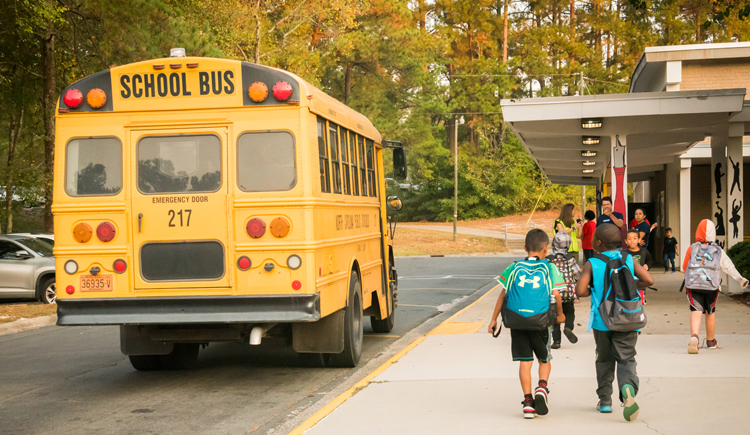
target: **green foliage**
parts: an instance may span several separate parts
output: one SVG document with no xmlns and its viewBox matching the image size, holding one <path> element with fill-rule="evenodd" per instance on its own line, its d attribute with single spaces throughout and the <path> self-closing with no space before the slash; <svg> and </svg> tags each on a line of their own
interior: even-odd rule
<svg viewBox="0 0 750 435">
<path fill-rule="evenodd" d="M 734 264 L 736 268 L 744 278 L 750 277 L 750 242 L 739 242 L 731 247 L 727 252 L 727 254 Z"/>
</svg>

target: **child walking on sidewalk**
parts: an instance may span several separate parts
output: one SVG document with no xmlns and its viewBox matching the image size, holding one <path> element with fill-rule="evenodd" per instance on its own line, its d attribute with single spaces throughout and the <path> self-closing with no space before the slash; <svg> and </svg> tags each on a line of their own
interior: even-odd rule
<svg viewBox="0 0 750 435">
<path fill-rule="evenodd" d="M 566 284 L 566 288 L 560 291 L 562 306 L 562 310 L 565 317 L 563 333 L 573 345 L 579 340 L 573 331 L 575 324 L 575 290 L 576 284 L 580 276 L 581 270 L 575 258 L 567 252 L 571 242 L 571 236 L 564 232 L 558 232 L 554 237 L 552 243 L 552 254 L 546 258 L 557 267 Z M 560 323 L 555 322 L 553 329 L 553 338 L 552 349 L 559 349 L 561 346 L 561 327 Z"/>
<path fill-rule="evenodd" d="M 514 262 L 501 275 L 498 280 L 503 288 L 497 300 L 488 329 L 488 333 L 493 333 L 498 326 L 497 319 L 502 310 L 504 324 L 511 332 L 511 348 L 513 361 L 520 361 L 519 377 L 524 396 L 522 404 L 524 417 L 528 419 L 548 413 L 548 383 L 551 370 L 551 316 L 555 316 L 558 323 L 565 322 L 559 290 L 565 289 L 565 283 L 557 268 L 545 258 L 548 250 L 549 238 L 543 230 L 533 229 L 527 233 L 525 240 L 525 249 L 528 255 L 525 259 Z M 538 385 L 532 397 L 532 380 L 531 371 L 535 355 L 539 363 L 539 378 Z M 553 309 L 552 300 L 556 303 Z"/>
<path fill-rule="evenodd" d="M 645 270 L 649 271 L 653 263 L 650 253 L 640 243 L 640 237 L 639 230 L 635 229 L 630 229 L 626 235 L 626 244 L 627 248 L 623 250 L 623 254 L 629 254 L 633 257 L 634 261 L 640 264 Z M 646 304 L 645 292 L 646 288 L 639 282 L 639 291 L 643 304 Z"/>
<path fill-rule="evenodd" d="M 718 348 L 715 336 L 715 308 L 721 286 L 721 272 L 726 273 L 742 285 L 745 289 L 748 285 L 748 280 L 741 276 L 728 256 L 715 242 L 716 238 L 715 224 L 710 220 L 704 219 L 699 225 L 696 231 L 696 242 L 687 249 L 683 264 L 685 272 L 685 288 L 691 311 L 690 322 L 691 336 L 688 346 L 688 354 L 697 354 L 699 350 L 699 340 L 698 336 L 702 314 L 705 314 L 706 338 L 706 348 L 711 349 Z"/>
<path fill-rule="evenodd" d="M 589 328 L 593 329 L 596 348 L 596 372 L 598 385 L 597 394 L 599 399 L 597 410 L 603 413 L 612 413 L 612 384 L 617 373 L 620 400 L 624 405 L 623 415 L 626 421 L 631 421 L 638 417 L 639 408 L 635 400 L 639 386 L 639 379 L 636 372 L 636 344 L 639 331 L 611 331 L 599 311 L 599 307 L 607 298 L 610 289 L 605 287 L 605 281 L 610 284 L 612 275 L 606 280 L 605 273 L 608 269 L 608 264 L 603 258 L 614 260 L 620 259 L 624 261 L 628 271 L 633 274 L 646 286 L 653 285 L 653 277 L 629 255 L 623 259 L 622 254 L 617 248 L 621 238 L 620 229 L 614 225 L 601 225 L 596 228 L 592 244 L 595 251 L 601 254 L 604 258 L 594 257 L 585 264 L 575 292 L 580 297 L 591 296 L 591 307 Z"/>
</svg>

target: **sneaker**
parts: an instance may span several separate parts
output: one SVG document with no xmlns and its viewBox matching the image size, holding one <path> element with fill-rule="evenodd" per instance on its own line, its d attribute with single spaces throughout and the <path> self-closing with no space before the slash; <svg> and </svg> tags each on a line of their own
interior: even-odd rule
<svg viewBox="0 0 750 435">
<path fill-rule="evenodd" d="M 675 274 L 675 271 L 672 271 L 672 274 Z"/>
<path fill-rule="evenodd" d="M 668 274 L 670 272 L 666 271 L 665 270 L 664 274 Z"/>
<path fill-rule="evenodd" d="M 706 345 L 704 346 L 708 349 L 717 349 L 718 347 L 717 340 L 715 339 L 713 340 L 706 340 Z"/>
<path fill-rule="evenodd" d="M 578 339 L 574 332 L 570 329 L 568 328 L 564 328 L 563 332 L 570 342 L 570 343 L 574 344 L 577 343 Z"/>
<path fill-rule="evenodd" d="M 559 341 L 554 341 L 551 346 L 551 349 L 560 349 L 561 346 L 561 342 Z"/>
<path fill-rule="evenodd" d="M 633 386 L 629 384 L 625 384 L 622 388 L 621 392 L 623 399 L 623 415 L 626 421 L 632 421 L 636 419 L 639 413 L 639 407 L 635 399 L 635 391 Z"/>
<path fill-rule="evenodd" d="M 548 396 L 549 390 L 545 387 L 540 386 L 536 388 L 535 393 L 534 400 L 535 410 L 538 415 L 544 415 L 548 414 Z"/>
<path fill-rule="evenodd" d="M 534 400 L 532 399 L 524 399 L 524 401 L 522 401 L 523 409 L 523 414 L 525 419 L 533 419 L 535 416 L 535 407 Z"/>
<path fill-rule="evenodd" d="M 697 335 L 693 335 L 690 339 L 688 347 L 688 353 L 691 354 L 698 354 L 699 350 L 698 345 L 699 347 L 699 339 Z"/>
<path fill-rule="evenodd" d="M 603 402 L 599 401 L 595 409 L 601 413 L 612 413 L 612 408 L 611 404 L 609 405 L 602 404 L 602 403 Z"/>
</svg>

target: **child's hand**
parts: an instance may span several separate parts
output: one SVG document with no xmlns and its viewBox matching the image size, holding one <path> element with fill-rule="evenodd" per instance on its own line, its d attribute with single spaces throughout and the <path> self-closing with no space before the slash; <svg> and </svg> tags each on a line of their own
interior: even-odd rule
<svg viewBox="0 0 750 435">
<path fill-rule="evenodd" d="M 565 321 L 565 315 L 563 314 L 558 314 L 556 320 L 558 324 L 563 324 Z"/>
<path fill-rule="evenodd" d="M 493 334 L 497 326 L 497 321 L 498 320 L 494 319 L 489 323 L 488 329 L 488 333 Z"/>
</svg>

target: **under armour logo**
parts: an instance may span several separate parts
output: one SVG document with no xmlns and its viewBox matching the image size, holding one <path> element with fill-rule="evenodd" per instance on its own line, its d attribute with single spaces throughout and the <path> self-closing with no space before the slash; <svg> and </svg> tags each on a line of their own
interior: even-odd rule
<svg viewBox="0 0 750 435">
<path fill-rule="evenodd" d="M 533 279 L 529 280 L 526 275 L 522 275 L 518 278 L 520 279 L 520 284 L 523 288 L 528 283 L 533 284 L 533 288 L 539 288 L 540 286 L 539 281 L 540 283 L 541 277 L 537 276 L 533 277 Z"/>
</svg>

